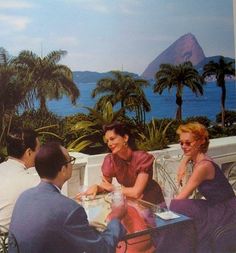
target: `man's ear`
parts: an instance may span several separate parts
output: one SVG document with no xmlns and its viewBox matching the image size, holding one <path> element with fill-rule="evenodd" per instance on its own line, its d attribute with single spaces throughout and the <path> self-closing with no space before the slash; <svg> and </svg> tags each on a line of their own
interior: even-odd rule
<svg viewBox="0 0 236 253">
<path fill-rule="evenodd" d="M 67 165 L 63 165 L 61 171 L 62 175 L 65 176 L 66 175 Z"/>
<path fill-rule="evenodd" d="M 31 148 L 27 148 L 25 151 L 24 155 L 30 156 L 32 153 L 32 152 Z"/>
</svg>

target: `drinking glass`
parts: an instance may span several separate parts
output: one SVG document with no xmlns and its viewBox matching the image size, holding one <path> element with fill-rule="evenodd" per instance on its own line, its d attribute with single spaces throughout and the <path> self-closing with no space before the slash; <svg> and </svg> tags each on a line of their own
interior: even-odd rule
<svg viewBox="0 0 236 253">
<path fill-rule="evenodd" d="M 112 207 L 121 206 L 119 205 L 124 205 L 125 203 L 125 195 L 122 193 L 121 188 L 117 188 L 117 186 L 112 193 L 111 196 L 111 201 Z"/>
<path fill-rule="evenodd" d="M 170 205 L 172 198 L 173 200 L 174 194 L 174 193 L 172 189 L 168 188 L 164 188 L 163 193 L 163 194 L 165 201 L 167 209 L 169 210 Z"/>
</svg>

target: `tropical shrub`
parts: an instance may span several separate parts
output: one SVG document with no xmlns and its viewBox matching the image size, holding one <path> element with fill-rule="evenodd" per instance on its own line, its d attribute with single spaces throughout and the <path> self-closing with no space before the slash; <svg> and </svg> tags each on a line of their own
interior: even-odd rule
<svg viewBox="0 0 236 253">
<path fill-rule="evenodd" d="M 230 126 L 234 123 L 236 123 L 236 111 L 234 111 L 226 110 L 225 113 L 225 126 Z M 217 114 L 216 117 L 216 122 L 219 123 L 221 122 L 222 116 L 222 112 L 221 112 Z"/>
<path fill-rule="evenodd" d="M 169 124 L 164 124 L 162 121 L 160 125 L 158 125 L 158 122 L 153 119 L 152 120 L 147 126 L 144 132 L 143 133 L 139 133 L 140 138 L 138 139 L 136 143 L 138 148 L 139 149 L 147 151 L 156 150 L 166 148 L 168 143 L 168 139 L 166 137 L 166 132 L 168 128 L 172 123 L 172 122 L 167 123 Z"/>
<path fill-rule="evenodd" d="M 112 123 L 112 122 L 117 120 L 120 121 L 124 121 L 124 115 L 123 113 L 124 107 L 117 111 L 113 111 L 112 103 L 107 102 L 101 111 L 99 111 L 93 108 L 85 107 L 89 111 L 89 115 L 83 120 L 78 122 L 71 127 L 69 134 L 74 134 L 78 136 L 78 138 L 73 140 L 68 143 L 67 148 L 74 151 L 82 150 L 84 153 L 95 154 L 99 153 L 103 153 L 107 151 L 107 146 L 104 142 L 103 135 L 103 125 Z"/>
<path fill-rule="evenodd" d="M 184 122 L 187 123 L 187 122 L 191 122 L 195 121 L 200 123 L 204 125 L 204 126 L 208 128 L 211 124 L 211 122 L 207 117 L 203 116 L 194 116 L 192 117 L 187 117 Z"/>
<path fill-rule="evenodd" d="M 34 110 L 26 111 L 20 115 L 15 115 L 13 118 L 11 128 L 31 128 L 35 130 L 39 133 L 40 137 L 41 143 L 45 143 L 46 141 L 53 140 L 60 141 L 63 143 L 64 136 L 63 135 L 63 127 L 62 122 L 60 117 L 50 112 L 43 110 L 36 110 L 32 109 Z"/>
<path fill-rule="evenodd" d="M 208 127 L 209 136 L 211 139 L 214 138 L 226 137 L 228 135 L 225 135 L 224 130 L 222 127 L 216 124 L 214 125 L 209 128 Z"/>
</svg>

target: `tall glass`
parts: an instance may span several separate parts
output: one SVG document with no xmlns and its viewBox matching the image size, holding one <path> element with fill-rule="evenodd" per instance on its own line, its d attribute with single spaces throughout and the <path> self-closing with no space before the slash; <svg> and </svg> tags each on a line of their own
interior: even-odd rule
<svg viewBox="0 0 236 253">
<path fill-rule="evenodd" d="M 111 201 L 112 207 L 120 206 L 125 204 L 125 195 L 122 193 L 121 188 L 117 187 L 115 187 L 115 188 L 111 195 Z"/>
<path fill-rule="evenodd" d="M 163 189 L 163 194 L 165 201 L 167 209 L 169 210 L 171 201 L 174 197 L 174 193 L 172 189 L 171 188 L 167 188 L 167 187 Z"/>
</svg>

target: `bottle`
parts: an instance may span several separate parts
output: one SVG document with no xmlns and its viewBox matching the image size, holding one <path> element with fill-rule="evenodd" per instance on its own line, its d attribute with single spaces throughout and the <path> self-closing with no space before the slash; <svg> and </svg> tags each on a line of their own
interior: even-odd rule
<svg viewBox="0 0 236 253">
<path fill-rule="evenodd" d="M 123 205 L 125 204 L 125 197 L 121 190 L 121 188 L 115 187 L 114 191 L 112 193 L 112 205 L 113 207 Z"/>
</svg>

